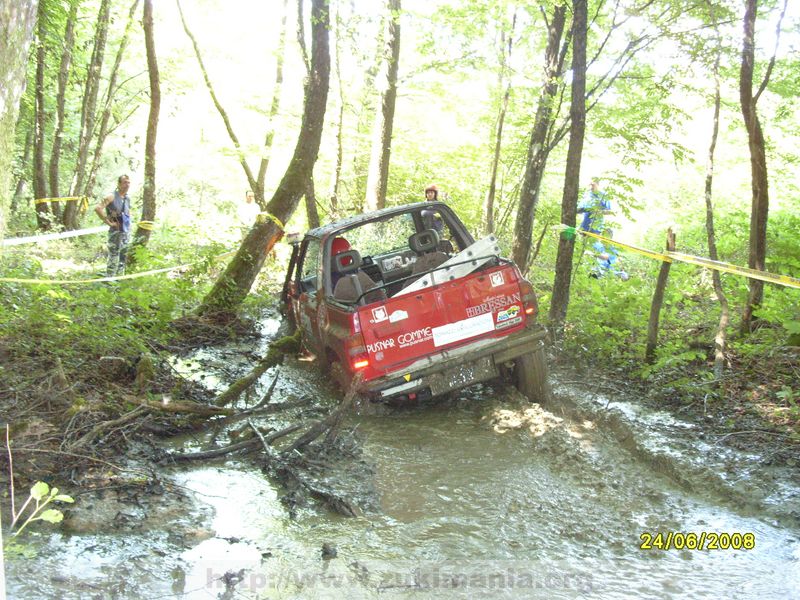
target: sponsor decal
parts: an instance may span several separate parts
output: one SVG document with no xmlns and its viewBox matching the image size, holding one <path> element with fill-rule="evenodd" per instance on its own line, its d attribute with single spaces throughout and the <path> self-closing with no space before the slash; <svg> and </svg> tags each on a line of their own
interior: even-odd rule
<svg viewBox="0 0 800 600">
<path fill-rule="evenodd" d="M 490 279 L 492 287 L 496 287 L 505 284 L 504 279 L 503 272 L 499 271 L 491 274 Z"/>
<path fill-rule="evenodd" d="M 491 313 L 487 313 L 445 325 L 433 329 L 434 345 L 438 347 L 486 333 L 495 329 L 494 318 Z"/>
<path fill-rule="evenodd" d="M 367 349 L 370 354 L 374 354 L 395 347 L 395 338 L 388 338 L 390 339 L 380 340 L 375 342 L 367 345 Z"/>
<path fill-rule="evenodd" d="M 422 342 L 429 341 L 433 336 L 431 327 L 426 327 L 415 331 L 399 334 L 396 339 L 400 348 L 404 348 L 415 345 Z"/>
<path fill-rule="evenodd" d="M 494 329 L 501 329 L 513 326 L 518 324 L 522 322 L 522 316 L 511 318 L 496 325 Z"/>
<path fill-rule="evenodd" d="M 409 374 L 405 374 L 403 377 L 403 379 L 407 382 L 409 382 L 411 379 L 411 375 Z"/>
<path fill-rule="evenodd" d="M 401 333 L 396 336 L 376 341 L 367 345 L 367 351 L 371 354 L 375 355 L 376 360 L 383 360 L 383 355 L 379 359 L 376 354 L 392 348 L 406 348 L 421 343 L 429 341 L 433 338 L 432 327 L 425 327 L 414 331 Z"/>
<path fill-rule="evenodd" d="M 517 316 L 521 309 L 519 305 L 513 305 L 504 310 L 497 313 L 496 318 L 497 323 L 507 321 Z"/>
<path fill-rule="evenodd" d="M 379 323 L 387 320 L 388 316 L 385 307 L 379 307 L 372 309 L 372 314 L 373 318 L 371 322 L 374 323 Z"/>
<path fill-rule="evenodd" d="M 408 318 L 408 313 L 403 310 L 395 310 L 390 314 L 388 318 L 390 323 L 395 323 Z"/>
<path fill-rule="evenodd" d="M 511 295 L 502 294 L 494 296 L 487 297 L 483 303 L 475 306 L 467 307 L 466 312 L 468 317 L 472 317 L 491 312 L 502 310 L 515 303 L 521 302 L 520 293 L 518 292 Z"/>
</svg>

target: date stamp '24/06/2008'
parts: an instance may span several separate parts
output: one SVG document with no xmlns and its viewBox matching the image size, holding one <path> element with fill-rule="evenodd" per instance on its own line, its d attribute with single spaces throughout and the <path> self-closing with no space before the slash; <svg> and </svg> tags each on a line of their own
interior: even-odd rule
<svg viewBox="0 0 800 600">
<path fill-rule="evenodd" d="M 755 534 L 735 532 L 731 533 L 707 532 L 671 532 L 645 532 L 640 535 L 641 543 L 639 547 L 642 550 L 692 550 L 703 551 L 726 550 L 754 550 L 756 543 Z"/>
</svg>

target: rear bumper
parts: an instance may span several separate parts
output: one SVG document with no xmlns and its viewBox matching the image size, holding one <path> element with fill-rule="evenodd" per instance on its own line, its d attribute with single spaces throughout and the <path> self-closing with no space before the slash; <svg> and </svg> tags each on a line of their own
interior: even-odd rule
<svg viewBox="0 0 800 600">
<path fill-rule="evenodd" d="M 499 339 L 480 340 L 451 350 L 446 350 L 419 360 L 406 368 L 363 383 L 359 391 L 374 400 L 387 400 L 403 396 L 415 395 L 419 396 L 440 395 L 476 383 L 494 378 L 499 375 L 499 366 L 524 354 L 535 351 L 543 346 L 543 340 L 546 336 L 546 330 L 539 325 Z"/>
</svg>

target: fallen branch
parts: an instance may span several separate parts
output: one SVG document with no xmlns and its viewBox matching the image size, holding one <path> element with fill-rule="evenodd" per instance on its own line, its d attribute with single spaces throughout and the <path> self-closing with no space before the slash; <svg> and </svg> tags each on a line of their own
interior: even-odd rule
<svg viewBox="0 0 800 600">
<path fill-rule="evenodd" d="M 98 436 L 104 432 L 126 424 L 146 414 L 149 410 L 148 406 L 142 405 L 116 419 L 102 422 L 93 427 L 90 431 L 68 446 L 69 450 L 75 450 L 92 442 Z"/>
<path fill-rule="evenodd" d="M 269 444 L 280 438 L 297 430 L 301 427 L 298 423 L 290 426 L 264 437 L 259 436 L 218 448 L 210 450 L 190 453 L 178 453 L 170 454 L 168 457 L 175 461 L 200 460 L 215 458 L 244 450 L 251 451 L 255 449 L 262 443 Z"/>
<path fill-rule="evenodd" d="M 337 429 L 344 415 L 352 406 L 357 394 L 357 389 L 361 379 L 360 373 L 354 379 L 344 398 L 337 408 L 332 412 L 323 420 L 317 422 L 304 434 L 297 439 L 284 451 L 284 455 L 289 454 L 306 446 L 326 432 Z"/>
<path fill-rule="evenodd" d="M 202 416 L 233 415 L 235 411 L 231 409 L 222 408 L 217 406 L 210 406 L 188 401 L 186 402 L 175 402 L 171 401 L 167 403 L 143 401 L 141 406 L 157 411 L 171 413 L 188 413 Z"/>
</svg>

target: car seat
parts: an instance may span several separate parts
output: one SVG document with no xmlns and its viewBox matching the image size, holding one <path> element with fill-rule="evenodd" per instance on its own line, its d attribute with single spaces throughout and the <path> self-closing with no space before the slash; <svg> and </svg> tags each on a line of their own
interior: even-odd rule
<svg viewBox="0 0 800 600">
<path fill-rule="evenodd" d="M 366 304 L 387 298 L 385 291 L 380 289 L 370 292 L 377 284 L 367 274 L 360 270 L 362 262 L 361 256 L 357 250 L 347 250 L 339 253 L 332 258 L 332 270 L 338 274 L 339 278 L 335 285 L 333 292 L 334 299 L 342 302 Z"/>
<path fill-rule="evenodd" d="M 412 275 L 420 274 L 434 269 L 449 259 L 449 255 L 440 250 L 440 240 L 437 231 L 433 229 L 428 229 L 411 235 L 408 241 L 410 249 L 418 255 L 412 269 Z"/>
</svg>

